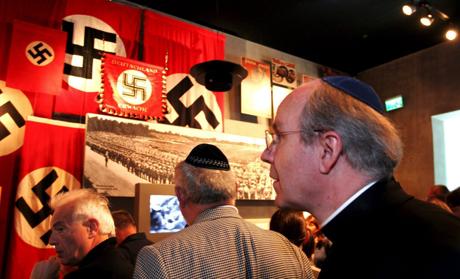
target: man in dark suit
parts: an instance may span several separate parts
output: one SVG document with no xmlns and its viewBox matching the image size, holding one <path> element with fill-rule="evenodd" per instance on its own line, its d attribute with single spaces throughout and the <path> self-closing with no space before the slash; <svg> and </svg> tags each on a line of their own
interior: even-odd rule
<svg viewBox="0 0 460 279">
<path fill-rule="evenodd" d="M 275 202 L 278 206 L 308 211 L 317 217 L 324 233 L 332 242 L 320 274 L 319 278 L 460 278 L 460 220 L 438 207 L 418 200 L 404 192 L 400 185 L 393 179 L 393 171 L 402 156 L 402 143 L 397 131 L 391 122 L 384 116 L 382 103 L 372 87 L 354 78 L 335 76 L 311 81 L 293 91 L 279 106 L 272 130 L 266 133 L 267 146 L 261 158 L 271 164 L 270 175 L 274 180 L 274 187 L 277 193 Z"/>
<path fill-rule="evenodd" d="M 117 243 L 117 247 L 125 258 L 131 262 L 134 266 L 136 261 L 137 255 L 141 248 L 145 246 L 154 243 L 147 239 L 144 232 L 137 232 L 137 228 L 134 220 L 130 213 L 125 210 L 118 210 L 112 212 L 112 216 L 114 220 Z"/>
<path fill-rule="evenodd" d="M 58 278 L 58 272 L 66 272 L 64 279 L 81 278 L 132 278 L 133 266 L 130 262 L 123 258 L 116 246 L 116 239 L 110 236 L 115 232 L 114 223 L 110 212 L 107 198 L 91 189 L 79 189 L 59 194 L 51 200 L 51 206 L 54 211 L 51 222 L 51 234 L 49 242 L 56 250 L 56 257 L 46 261 L 38 262 L 30 278 Z M 66 269 L 59 270 L 60 265 Z"/>
</svg>

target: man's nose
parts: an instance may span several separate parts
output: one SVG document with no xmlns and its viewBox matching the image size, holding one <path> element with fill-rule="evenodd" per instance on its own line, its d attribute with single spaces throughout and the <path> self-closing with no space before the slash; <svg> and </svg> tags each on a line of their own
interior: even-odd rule
<svg viewBox="0 0 460 279">
<path fill-rule="evenodd" d="M 55 235 L 53 231 L 52 230 L 49 240 L 49 244 L 51 245 L 55 245 L 56 243 Z"/>
<path fill-rule="evenodd" d="M 261 155 L 261 160 L 267 163 L 270 163 L 271 164 L 273 160 L 273 154 L 272 150 L 268 149 L 270 148 L 265 148 L 265 149 Z"/>
</svg>

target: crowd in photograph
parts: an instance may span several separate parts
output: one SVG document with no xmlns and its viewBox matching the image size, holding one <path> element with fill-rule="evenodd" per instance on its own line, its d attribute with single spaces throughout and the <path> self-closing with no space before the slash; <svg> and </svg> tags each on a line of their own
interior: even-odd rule
<svg viewBox="0 0 460 279">
<path fill-rule="evenodd" d="M 174 170 L 176 164 L 187 154 L 180 148 L 173 150 L 170 149 L 170 141 L 159 142 L 143 136 L 128 136 L 102 131 L 95 131 L 88 134 L 86 144 L 91 150 L 104 157 L 105 161 L 105 166 L 109 168 L 109 162 L 113 162 L 126 168 L 127 171 L 151 183 L 164 184 L 173 184 Z M 252 162 L 230 162 L 231 167 L 237 177 L 238 189 L 237 198 L 242 199 L 265 200 L 274 198 L 274 191 L 272 185 L 271 179 L 264 164 L 259 158 Z"/>
</svg>

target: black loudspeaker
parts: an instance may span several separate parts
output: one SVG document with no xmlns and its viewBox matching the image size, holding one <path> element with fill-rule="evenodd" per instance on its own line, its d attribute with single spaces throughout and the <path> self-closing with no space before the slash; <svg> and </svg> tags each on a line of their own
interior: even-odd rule
<svg viewBox="0 0 460 279">
<path fill-rule="evenodd" d="M 198 83 L 204 85 L 208 90 L 213 91 L 221 92 L 228 91 L 235 85 L 240 84 L 243 79 L 247 77 L 248 73 L 246 69 L 241 66 L 241 65 L 226 61 L 220 60 L 211 60 L 205 62 L 194 65 L 190 70 L 190 73 L 195 79 Z"/>
</svg>

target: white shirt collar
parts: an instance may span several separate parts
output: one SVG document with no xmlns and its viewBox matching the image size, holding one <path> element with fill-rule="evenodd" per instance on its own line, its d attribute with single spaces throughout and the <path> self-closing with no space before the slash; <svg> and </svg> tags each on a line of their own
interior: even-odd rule
<svg viewBox="0 0 460 279">
<path fill-rule="evenodd" d="M 348 199 L 337 209 L 320 225 L 320 228 L 322 228 L 334 218 L 342 211 L 352 202 L 368 189 L 376 183 L 378 181 L 373 181 L 363 187 L 358 191 L 354 194 Z"/>
<path fill-rule="evenodd" d="M 236 206 L 230 205 L 222 205 L 217 207 L 221 207 L 234 208 L 232 209 L 236 210 L 237 213 L 239 213 L 238 208 Z"/>
</svg>

